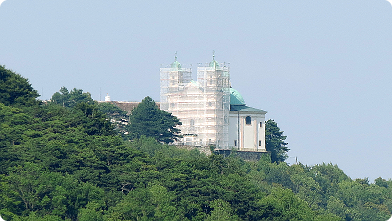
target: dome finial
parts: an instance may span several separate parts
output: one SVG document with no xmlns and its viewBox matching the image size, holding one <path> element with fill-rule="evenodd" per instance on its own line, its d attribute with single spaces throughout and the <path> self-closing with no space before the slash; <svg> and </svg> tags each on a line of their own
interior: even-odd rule
<svg viewBox="0 0 392 221">
<path fill-rule="evenodd" d="M 177 50 L 175 53 L 175 61 L 171 64 L 171 68 L 175 68 L 180 69 L 181 68 L 181 64 L 177 61 Z"/>
<path fill-rule="evenodd" d="M 216 68 L 220 66 L 219 65 L 217 61 L 215 59 L 215 52 L 213 49 L 213 59 L 210 63 L 209 66 L 212 67 Z"/>
</svg>

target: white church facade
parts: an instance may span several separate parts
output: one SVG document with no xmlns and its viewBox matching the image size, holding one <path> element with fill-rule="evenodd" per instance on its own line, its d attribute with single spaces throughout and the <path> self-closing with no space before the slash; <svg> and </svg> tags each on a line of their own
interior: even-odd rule
<svg viewBox="0 0 392 221">
<path fill-rule="evenodd" d="M 265 152 L 265 117 L 266 111 L 246 106 L 243 98 L 240 93 L 230 86 L 230 79 L 229 68 L 224 64 L 219 64 L 214 58 L 209 64 L 197 66 L 197 81 L 192 80 L 192 73 L 190 68 L 183 68 L 176 58 L 174 62 L 168 67 L 160 69 L 160 108 L 171 113 L 180 119 L 182 125 L 178 126 L 184 138 L 174 143 L 178 145 L 203 146 L 215 145 L 217 149 L 235 149 L 241 151 L 248 151 Z"/>
</svg>

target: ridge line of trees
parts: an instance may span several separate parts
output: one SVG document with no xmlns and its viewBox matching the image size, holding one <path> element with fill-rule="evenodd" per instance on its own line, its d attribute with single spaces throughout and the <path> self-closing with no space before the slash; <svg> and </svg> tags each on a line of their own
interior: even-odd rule
<svg viewBox="0 0 392 221">
<path fill-rule="evenodd" d="M 162 139 L 137 132 L 128 135 L 133 139 L 120 135 L 122 129 L 111 123 L 105 110 L 118 113 L 112 116 L 121 117 L 122 112 L 94 102 L 89 94 L 77 89 L 69 91 L 62 87 L 51 103 L 44 104 L 36 100 L 38 94 L 23 77 L 0 65 L 0 214 L 6 221 L 57 221 L 61 220 L 74 221 L 160 220 L 314 220 L 321 221 L 348 220 L 385 220 L 389 218 L 392 210 L 392 181 L 378 178 L 371 184 L 367 178 L 353 180 L 334 164 L 322 164 L 311 166 L 301 164 L 291 165 L 284 163 L 288 151 L 282 131 L 272 121 L 268 123 L 277 127 L 265 133 L 270 134 L 275 154 L 275 159 L 265 156 L 257 162 L 247 162 L 232 156 L 225 158 L 219 155 L 206 156 L 197 150 L 184 150 L 165 144 L 166 139 L 176 139 L 176 137 Z M 153 101 L 146 97 L 146 109 L 153 106 Z M 176 127 L 172 124 L 168 124 L 169 128 Z"/>
</svg>

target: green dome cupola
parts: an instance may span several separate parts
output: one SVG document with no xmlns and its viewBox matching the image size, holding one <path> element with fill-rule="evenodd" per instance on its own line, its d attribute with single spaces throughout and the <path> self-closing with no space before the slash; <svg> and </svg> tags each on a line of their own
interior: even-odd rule
<svg viewBox="0 0 392 221">
<path fill-rule="evenodd" d="M 230 105 L 245 105 L 245 102 L 241 94 L 236 90 L 232 88 L 230 88 Z"/>
<path fill-rule="evenodd" d="M 177 53 L 176 51 L 175 60 L 171 65 L 171 68 L 181 69 L 181 65 L 177 60 Z"/>
<path fill-rule="evenodd" d="M 217 61 L 216 62 L 215 57 L 214 53 L 215 53 L 213 50 L 213 59 L 209 64 L 210 67 L 214 67 L 215 68 L 219 67 L 219 65 Z"/>
</svg>

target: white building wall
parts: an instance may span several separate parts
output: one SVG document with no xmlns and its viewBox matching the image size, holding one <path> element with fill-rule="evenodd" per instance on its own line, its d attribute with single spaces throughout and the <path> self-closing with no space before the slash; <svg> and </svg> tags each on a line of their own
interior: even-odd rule
<svg viewBox="0 0 392 221">
<path fill-rule="evenodd" d="M 239 145 L 240 135 L 239 121 L 238 114 L 230 113 L 229 118 L 229 148 L 239 149 Z"/>
<path fill-rule="evenodd" d="M 259 135 L 258 133 L 258 138 L 261 144 L 262 145 L 258 145 L 258 150 L 261 151 L 266 151 L 265 144 L 265 115 L 263 115 L 259 123 L 258 124 L 259 129 L 258 131 Z M 261 126 L 260 124 L 261 122 Z"/>
<path fill-rule="evenodd" d="M 265 146 L 265 114 L 257 113 L 249 113 L 243 112 L 231 111 L 229 118 L 229 147 L 245 151 L 266 151 Z M 246 119 L 247 115 L 251 117 L 251 124 L 246 125 Z M 262 123 L 262 127 L 260 127 L 260 122 Z"/>
<path fill-rule="evenodd" d="M 254 135 L 253 122 L 250 123 L 252 124 L 249 124 L 244 123 L 244 145 L 241 147 L 244 149 L 250 149 L 255 150 L 254 143 L 255 136 Z M 243 117 L 244 122 L 245 121 L 245 117 Z"/>
</svg>

